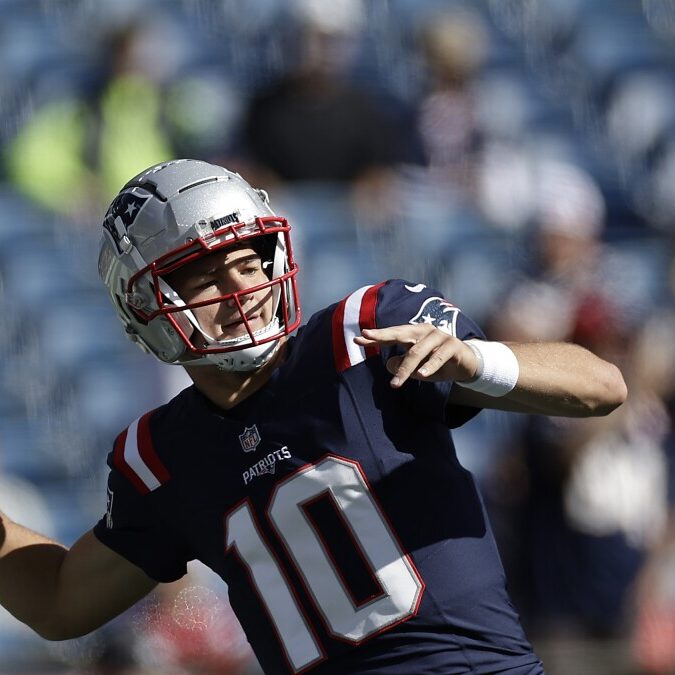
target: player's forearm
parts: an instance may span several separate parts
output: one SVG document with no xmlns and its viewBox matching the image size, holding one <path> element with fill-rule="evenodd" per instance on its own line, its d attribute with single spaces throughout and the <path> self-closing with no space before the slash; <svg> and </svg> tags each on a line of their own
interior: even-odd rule
<svg viewBox="0 0 675 675">
<path fill-rule="evenodd" d="M 505 397 L 511 402 L 541 414 L 583 417 L 609 414 L 626 400 L 627 388 L 620 370 L 614 365 L 598 357 L 578 345 L 567 343 L 517 343 L 508 345 L 517 356 L 520 371 L 516 388 Z"/>
<path fill-rule="evenodd" d="M 624 402 L 627 395 L 626 385 L 618 368 L 581 347 L 570 343 L 508 343 L 517 359 L 517 381 L 513 389 L 503 396 L 491 396 L 459 386 L 453 387 L 448 403 L 517 412 L 555 416 L 580 417 L 600 416 L 608 414 Z"/>
<path fill-rule="evenodd" d="M 0 512 L 0 604 L 18 619 L 47 639 L 58 639 L 58 624 L 55 599 L 59 573 L 67 550 L 63 546 L 12 521 Z"/>
</svg>

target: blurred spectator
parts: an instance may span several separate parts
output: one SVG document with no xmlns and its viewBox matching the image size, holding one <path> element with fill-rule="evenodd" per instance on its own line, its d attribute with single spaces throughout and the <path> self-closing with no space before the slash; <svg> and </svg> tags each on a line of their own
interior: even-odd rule
<svg viewBox="0 0 675 675">
<path fill-rule="evenodd" d="M 579 308 L 597 293 L 602 293 L 610 280 L 606 276 L 605 246 L 602 241 L 605 224 L 605 203 L 601 193 L 591 176 L 576 166 L 558 161 L 540 160 L 536 165 L 536 171 L 528 179 L 528 219 L 531 223 L 527 244 L 530 258 L 523 261 L 523 278 L 506 287 L 494 317 L 495 329 L 500 334 L 514 340 L 562 340 L 571 338 L 575 316 Z"/>
<path fill-rule="evenodd" d="M 68 91 L 43 104 L 13 139 L 7 152 L 7 173 L 12 182 L 27 196 L 49 210 L 84 221 L 99 215 L 102 204 L 107 203 L 123 179 L 146 166 L 174 156 L 170 140 L 162 127 L 161 104 L 161 79 L 166 76 L 161 63 L 162 57 L 147 46 L 157 37 L 146 23 L 133 22 L 111 32 L 105 40 L 105 60 L 99 79 L 93 77 L 95 85 L 89 89 Z"/>
<path fill-rule="evenodd" d="M 295 0 L 293 7 L 297 31 L 293 37 L 293 53 L 288 74 L 251 100 L 245 124 L 244 141 L 254 166 L 246 170 L 254 183 L 269 184 L 271 180 L 288 182 L 307 181 L 325 181 L 338 182 L 369 181 L 376 186 L 388 167 L 405 159 L 404 148 L 408 140 L 403 130 L 396 128 L 396 121 L 368 91 L 355 85 L 350 76 L 350 70 L 358 50 L 365 19 L 364 8 L 360 0 L 337 0 L 328 6 L 315 0 Z"/>
<path fill-rule="evenodd" d="M 475 172 L 483 135 L 477 110 L 475 86 L 487 53 L 487 33 L 479 11 L 447 4 L 425 12 L 410 31 L 420 72 L 419 97 L 414 101 L 413 128 L 406 131 L 416 149 L 415 160 L 398 164 L 396 173 L 378 201 L 367 191 L 360 192 L 356 213 L 360 245 L 372 251 L 372 256 L 385 276 L 406 269 L 411 277 L 423 277 L 436 286 L 446 287 L 449 262 L 473 235 L 481 234 L 485 228 L 478 215 L 476 205 Z"/>
<path fill-rule="evenodd" d="M 487 34 L 480 13 L 463 9 L 449 8 L 440 13 L 434 13 L 424 24 L 420 32 L 420 51 L 428 71 L 429 87 L 419 102 L 417 122 L 427 160 L 431 169 L 441 173 L 449 188 L 459 189 L 474 194 L 473 181 L 474 165 L 482 134 L 476 109 L 475 83 L 487 54 Z"/>
</svg>

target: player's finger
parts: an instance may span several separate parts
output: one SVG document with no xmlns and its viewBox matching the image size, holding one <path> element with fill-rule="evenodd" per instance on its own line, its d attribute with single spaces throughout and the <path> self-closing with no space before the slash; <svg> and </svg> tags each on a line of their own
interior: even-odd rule
<svg viewBox="0 0 675 675">
<path fill-rule="evenodd" d="M 402 325 L 378 329 L 363 329 L 361 335 L 354 338 L 354 342 L 362 346 L 376 344 L 385 345 L 398 344 L 407 346 L 414 344 L 430 332 L 434 328 L 429 326 L 419 325 Z"/>
<path fill-rule="evenodd" d="M 421 366 L 425 365 L 430 355 L 444 342 L 450 337 L 441 331 L 435 330 L 426 334 L 424 338 L 412 345 L 403 356 L 397 366 L 390 384 L 394 387 L 401 387 L 409 377 L 418 370 Z M 426 376 L 422 372 L 422 377 Z"/>
<path fill-rule="evenodd" d="M 457 348 L 456 342 L 446 340 L 430 353 L 425 361 L 417 370 L 417 374 L 422 377 L 427 379 L 432 377 L 442 368 L 450 363 L 458 364 L 460 359 Z"/>
<path fill-rule="evenodd" d="M 459 359 L 454 347 L 448 346 L 442 346 L 435 350 L 411 373 L 411 377 L 418 377 L 421 379 L 428 379 L 432 377 L 443 367 L 449 363 L 453 362 L 458 363 Z M 393 356 L 387 362 L 386 367 L 391 374 L 396 374 L 405 356 Z"/>
</svg>

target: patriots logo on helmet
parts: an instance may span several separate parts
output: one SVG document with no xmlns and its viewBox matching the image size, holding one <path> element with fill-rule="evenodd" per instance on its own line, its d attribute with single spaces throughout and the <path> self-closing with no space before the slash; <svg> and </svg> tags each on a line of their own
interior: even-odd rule
<svg viewBox="0 0 675 675">
<path fill-rule="evenodd" d="M 141 196 L 132 192 L 126 192 L 121 194 L 114 200 L 109 209 L 103 222 L 103 226 L 109 233 L 119 253 L 122 253 L 121 239 L 126 234 L 126 230 L 132 225 L 145 202 L 150 198 L 150 195 L 145 196 Z"/>
<path fill-rule="evenodd" d="M 110 208 L 110 215 L 114 218 L 120 217 L 127 228 L 133 223 L 141 208 L 151 195 L 144 196 L 140 196 L 131 192 L 125 192 L 120 195 L 112 204 Z"/>
<path fill-rule="evenodd" d="M 457 317 L 460 310 L 456 307 L 441 297 L 433 297 L 427 299 L 422 305 L 416 315 L 408 322 L 411 324 L 429 324 L 433 325 L 449 335 L 456 336 L 457 333 L 456 328 Z"/>
<path fill-rule="evenodd" d="M 251 452 L 255 450 L 261 441 L 262 440 L 255 424 L 251 427 L 246 427 L 243 433 L 239 435 L 239 439 L 242 449 L 246 452 Z"/>
</svg>

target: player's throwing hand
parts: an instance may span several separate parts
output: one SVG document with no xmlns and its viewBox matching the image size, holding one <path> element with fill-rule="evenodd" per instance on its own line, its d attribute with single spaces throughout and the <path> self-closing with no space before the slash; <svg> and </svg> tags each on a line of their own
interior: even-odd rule
<svg viewBox="0 0 675 675">
<path fill-rule="evenodd" d="M 354 343 L 364 347 L 372 344 L 389 345 L 400 345 L 408 348 L 404 355 L 391 357 L 386 364 L 388 371 L 394 375 L 391 381 L 392 387 L 401 387 L 408 378 L 436 381 L 450 380 L 463 381 L 470 380 L 475 376 L 479 363 L 476 353 L 461 340 L 429 324 L 417 324 L 413 325 L 402 325 L 379 329 L 364 329 L 361 336 L 354 337 Z"/>
</svg>

